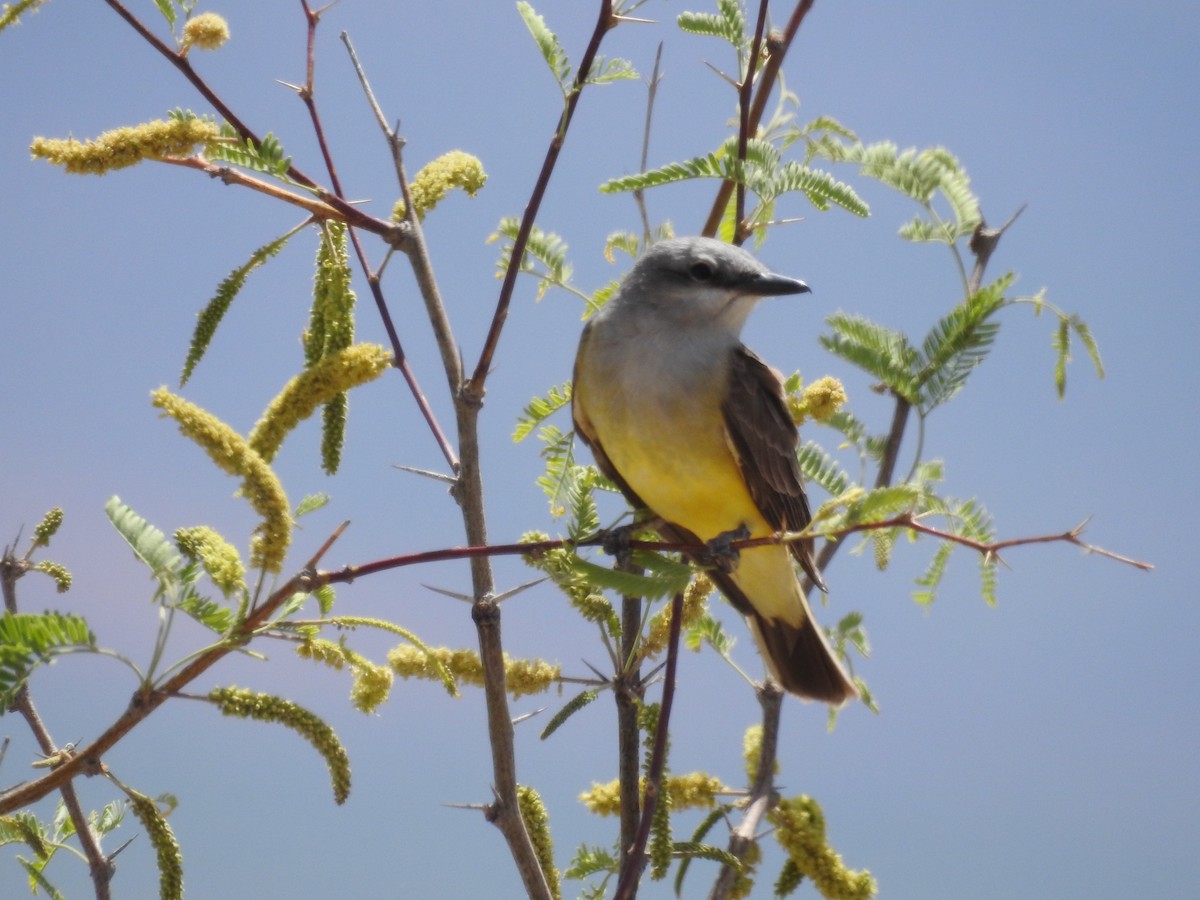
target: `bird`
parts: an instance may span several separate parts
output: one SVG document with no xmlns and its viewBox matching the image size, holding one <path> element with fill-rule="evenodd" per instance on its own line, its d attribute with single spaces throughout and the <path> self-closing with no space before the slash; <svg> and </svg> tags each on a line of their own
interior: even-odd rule
<svg viewBox="0 0 1200 900">
<path fill-rule="evenodd" d="M 618 486 L 633 507 L 647 510 L 660 522 L 663 538 L 700 546 L 743 535 L 756 538 L 805 528 L 812 518 L 797 457 L 798 433 L 785 399 L 782 376 L 740 342 L 746 319 L 762 298 L 810 292 L 805 282 L 776 274 L 744 249 L 712 238 L 686 237 L 656 241 L 642 253 L 610 299 L 587 321 L 580 339 L 573 374 L 572 417 L 576 434 L 591 451 L 599 470 Z M 732 566 L 716 566 L 709 574 L 730 603 L 745 617 L 773 678 L 793 695 L 837 706 L 860 695 L 814 619 L 793 563 L 797 562 L 816 586 L 826 589 L 814 559 L 811 539 L 743 549 Z"/>
</svg>

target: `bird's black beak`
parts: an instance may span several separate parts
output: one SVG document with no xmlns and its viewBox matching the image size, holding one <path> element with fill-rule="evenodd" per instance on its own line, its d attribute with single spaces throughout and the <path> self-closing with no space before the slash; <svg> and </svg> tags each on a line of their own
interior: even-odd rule
<svg viewBox="0 0 1200 900">
<path fill-rule="evenodd" d="M 752 293 L 758 296 L 776 296 L 796 294 L 810 292 L 810 288 L 802 281 L 773 273 L 764 273 L 752 277 L 746 286 L 748 293 Z"/>
</svg>

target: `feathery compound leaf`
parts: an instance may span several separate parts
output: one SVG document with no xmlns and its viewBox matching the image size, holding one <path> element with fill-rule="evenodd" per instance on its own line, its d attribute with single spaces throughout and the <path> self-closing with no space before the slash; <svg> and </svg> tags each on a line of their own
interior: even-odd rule
<svg viewBox="0 0 1200 900">
<path fill-rule="evenodd" d="M 1005 293 L 1014 277 L 1009 273 L 978 291 L 953 309 L 932 328 L 923 343 L 924 364 L 917 375 L 917 382 L 921 387 L 922 401 L 927 410 L 947 401 L 960 390 L 973 369 L 984 361 L 999 329 L 999 323 L 989 320 L 1005 303 Z"/>
<path fill-rule="evenodd" d="M 595 700 L 598 696 L 598 692 L 594 690 L 585 690 L 573 698 L 553 716 L 540 735 L 540 740 L 545 740 L 551 735 L 575 713 Z"/>
<path fill-rule="evenodd" d="M 51 612 L 41 614 L 7 613 L 0 615 L 0 716 L 8 710 L 17 692 L 25 682 L 33 668 L 41 663 L 49 661 L 51 657 L 66 650 L 95 647 L 95 639 L 85 620 L 76 616 Z"/>
<path fill-rule="evenodd" d="M 981 593 L 985 602 L 990 606 L 995 606 L 997 602 L 996 588 L 997 584 L 998 563 L 995 557 L 983 554 L 980 559 Z"/>
<path fill-rule="evenodd" d="M 786 192 L 801 191 L 816 208 L 825 211 L 835 204 L 860 217 L 869 216 L 869 207 L 850 186 L 836 179 L 830 174 L 821 170 L 811 169 L 793 160 L 788 160 L 778 171 L 749 179 L 749 185 L 763 200 L 771 200 Z"/>
<path fill-rule="evenodd" d="M 138 559 L 150 568 L 154 576 L 165 586 L 175 582 L 181 562 L 181 557 L 175 545 L 158 529 L 151 525 L 114 495 L 106 502 L 105 511 L 113 525 L 130 546 Z"/>
<path fill-rule="evenodd" d="M 571 70 L 570 62 L 555 33 L 549 29 L 542 16 L 538 14 L 528 2 L 521 0 L 517 4 L 517 9 L 560 87 L 565 93 L 570 87 L 569 83 Z"/>
<path fill-rule="evenodd" d="M 851 480 L 848 474 L 816 442 L 808 441 L 798 450 L 798 458 L 801 470 L 807 480 L 818 485 L 832 497 L 839 497 L 850 487 Z"/>
<path fill-rule="evenodd" d="M 282 181 L 291 182 L 287 174 L 291 164 L 291 157 L 287 155 L 277 138 L 271 133 L 267 133 L 258 145 L 241 137 L 229 123 L 222 123 L 220 133 L 224 140 L 212 143 L 207 153 L 211 159 L 223 161 L 242 168 L 267 174 Z"/>
<path fill-rule="evenodd" d="M 550 286 L 567 287 L 573 274 L 573 267 L 566 259 L 568 244 L 558 235 L 533 226 L 528 236 L 519 271 L 534 274 L 540 279 L 536 299 L 541 300 Z M 497 265 L 497 278 L 503 277 L 510 264 L 512 251 L 520 229 L 520 221 L 513 217 L 504 217 L 498 225 L 496 232 L 489 236 L 489 243 L 503 236 L 508 241 L 502 246 Z M 535 260 L 545 267 L 545 273 L 538 273 L 534 265 Z"/>
<path fill-rule="evenodd" d="M 931 605 L 936 597 L 936 591 L 945 573 L 949 557 L 956 545 L 950 541 L 939 544 L 933 558 L 924 573 L 916 579 L 916 584 L 924 588 L 924 590 L 914 591 L 912 596 L 915 602 L 923 606 Z"/>
<path fill-rule="evenodd" d="M 1097 343 L 1091 332 L 1089 327 L 1076 313 L 1068 317 L 1071 326 L 1085 348 L 1095 368 L 1098 377 L 1103 378 L 1105 373 Z"/>
<path fill-rule="evenodd" d="M 234 299 L 243 287 L 250 272 L 262 265 L 270 258 L 278 254 L 288 241 L 301 229 L 303 224 L 254 251 L 247 262 L 230 273 L 220 284 L 215 295 L 198 315 L 196 325 L 180 379 L 180 386 L 185 385 L 210 344 L 217 328 Z"/>
<path fill-rule="evenodd" d="M 194 593 L 190 592 L 176 604 L 183 611 L 200 623 L 214 632 L 222 635 L 228 633 L 236 620 L 234 611 L 211 600 Z"/>
<path fill-rule="evenodd" d="M 568 381 L 560 385 L 551 387 L 546 396 L 533 398 L 520 415 L 513 436 L 514 443 L 522 441 L 548 417 L 571 402 L 572 392 L 572 384 Z"/>
<path fill-rule="evenodd" d="M 723 39 L 739 50 L 744 42 L 744 22 L 739 26 L 724 16 L 705 12 L 684 11 L 677 16 L 677 25 L 684 32 Z"/>
<path fill-rule="evenodd" d="M 1070 359 L 1070 329 L 1068 320 L 1063 316 L 1059 321 L 1052 343 L 1056 356 L 1054 378 L 1057 393 L 1060 399 L 1065 395 L 1066 377 L 1066 369 Z"/>
<path fill-rule="evenodd" d="M 723 819 L 730 811 L 730 806 L 722 805 L 711 811 L 701 822 L 693 834 L 691 842 L 676 845 L 680 847 L 689 846 L 700 846 L 704 838 L 714 825 Z M 692 859 L 699 854 L 684 853 L 680 859 L 674 884 L 674 890 L 677 897 L 683 896 L 682 887 Z M 741 871 L 742 863 L 738 860 L 736 868 Z"/>
<path fill-rule="evenodd" d="M 607 84 L 615 81 L 636 79 L 640 76 L 630 61 L 622 58 L 608 58 L 601 56 L 596 56 L 586 79 L 586 83 L 598 85 Z"/>
<path fill-rule="evenodd" d="M 615 193 L 641 190 L 666 184 L 699 178 L 720 178 L 737 182 L 742 180 L 742 168 L 735 157 L 718 157 L 715 153 L 682 162 L 668 164 L 659 168 L 608 180 L 598 188 L 603 193 Z"/>
<path fill-rule="evenodd" d="M 826 318 L 833 331 L 830 335 L 820 335 L 820 343 L 830 352 L 852 363 L 880 380 L 889 388 L 914 404 L 918 401 L 918 387 L 913 371 L 918 356 L 903 334 L 861 317 L 839 313 Z"/>
</svg>

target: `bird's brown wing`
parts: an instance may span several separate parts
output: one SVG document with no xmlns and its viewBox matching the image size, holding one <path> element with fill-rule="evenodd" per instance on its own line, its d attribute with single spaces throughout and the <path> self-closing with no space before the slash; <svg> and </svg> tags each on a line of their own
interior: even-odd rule
<svg viewBox="0 0 1200 900">
<path fill-rule="evenodd" d="M 812 519 L 797 458 L 798 434 L 785 400 L 782 377 L 746 347 L 740 345 L 731 356 L 729 389 L 722 410 L 728 434 L 741 471 L 754 502 L 772 527 L 782 531 L 801 531 Z M 790 543 L 791 551 L 813 583 L 825 590 L 825 585 L 815 564 L 811 539 Z"/>
</svg>

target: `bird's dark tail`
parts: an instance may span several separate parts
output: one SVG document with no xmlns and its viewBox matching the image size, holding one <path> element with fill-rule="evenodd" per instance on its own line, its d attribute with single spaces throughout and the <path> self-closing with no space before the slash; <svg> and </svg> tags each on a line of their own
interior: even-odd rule
<svg viewBox="0 0 1200 900">
<path fill-rule="evenodd" d="M 811 616 L 806 617 L 804 623 L 798 627 L 779 620 L 770 620 L 753 613 L 748 620 L 774 678 L 788 691 L 803 698 L 839 705 L 848 700 L 858 698 L 859 692 L 847 675 L 830 648 L 820 627 Z"/>
<path fill-rule="evenodd" d="M 859 697 L 859 692 L 840 664 L 825 638 L 824 633 L 804 602 L 804 622 L 798 626 L 779 619 L 769 619 L 759 614 L 729 574 L 709 572 L 711 577 L 736 609 L 745 615 L 773 677 L 788 691 L 802 698 L 825 702 L 836 706 Z"/>
</svg>

